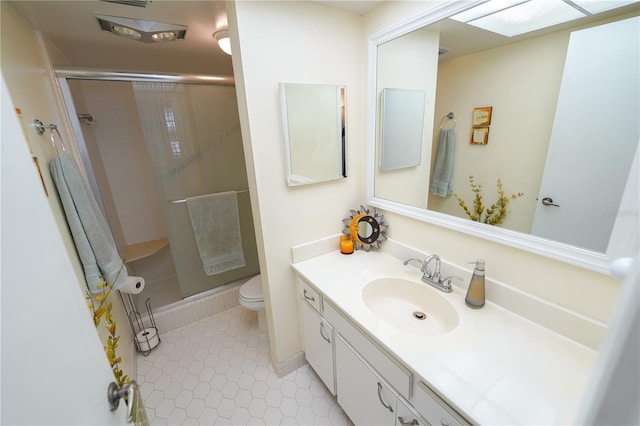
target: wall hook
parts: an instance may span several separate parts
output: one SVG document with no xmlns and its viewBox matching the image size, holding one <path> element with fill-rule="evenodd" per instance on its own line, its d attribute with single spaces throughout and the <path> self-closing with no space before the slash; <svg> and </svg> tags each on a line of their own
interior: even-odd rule
<svg viewBox="0 0 640 426">
<path fill-rule="evenodd" d="M 93 125 L 95 123 L 95 119 L 91 114 L 87 113 L 78 113 L 77 116 L 79 120 L 85 124 L 89 125 Z"/>
</svg>

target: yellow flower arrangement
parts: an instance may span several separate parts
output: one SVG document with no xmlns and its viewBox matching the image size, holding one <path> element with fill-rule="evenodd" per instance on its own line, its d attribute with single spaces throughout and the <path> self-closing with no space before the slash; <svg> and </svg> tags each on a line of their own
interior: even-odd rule
<svg viewBox="0 0 640 426">
<path fill-rule="evenodd" d="M 476 183 L 474 177 L 470 175 L 469 182 L 472 191 L 475 195 L 473 203 L 473 210 L 469 209 L 464 201 L 455 192 L 454 195 L 460 205 L 463 209 L 465 213 L 471 220 L 492 225 L 498 225 L 502 223 L 509 212 L 506 207 L 510 201 L 524 195 L 522 192 L 514 193 L 510 196 L 505 196 L 501 180 L 497 178 L 497 192 L 499 196 L 497 201 L 487 208 L 483 205 L 482 194 L 482 185 Z"/>
<path fill-rule="evenodd" d="M 105 317 L 106 329 L 108 333 L 107 344 L 104 348 L 110 365 L 113 371 L 117 383 L 120 388 L 131 380 L 118 366 L 122 362 L 122 358 L 117 356 L 116 351 L 118 348 L 118 344 L 120 337 L 116 333 L 116 323 L 111 313 L 112 307 L 112 303 L 107 300 L 111 292 L 113 283 L 109 283 L 108 285 L 106 281 L 97 286 L 102 289 L 102 293 L 95 296 L 95 301 L 99 302 L 96 309 L 94 299 L 87 293 L 87 298 L 89 301 L 89 307 L 93 312 L 93 317 L 96 328 L 100 325 L 102 317 Z"/>
</svg>

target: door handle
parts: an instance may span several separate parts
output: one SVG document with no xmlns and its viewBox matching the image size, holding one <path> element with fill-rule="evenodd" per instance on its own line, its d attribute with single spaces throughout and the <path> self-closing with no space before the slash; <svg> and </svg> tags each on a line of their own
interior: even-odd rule
<svg viewBox="0 0 640 426">
<path fill-rule="evenodd" d="M 417 419 L 413 419 L 410 421 L 405 421 L 401 415 L 400 417 L 399 415 L 398 420 L 402 426 L 415 426 L 419 425 L 419 423 Z"/>
<path fill-rule="evenodd" d="M 324 327 L 324 323 L 322 322 L 320 322 L 320 334 L 321 336 L 326 342 L 331 343 L 331 340 L 324 335 L 323 331 Z"/>
<path fill-rule="evenodd" d="M 108 387 L 107 395 L 111 411 L 113 411 L 117 409 L 119 405 L 120 399 L 124 399 L 127 406 L 127 422 L 132 424 L 134 414 L 133 412 L 134 406 L 138 406 L 140 402 L 137 398 L 139 397 L 138 384 L 133 380 L 121 387 L 118 386 L 116 382 L 111 382 Z"/>
<path fill-rule="evenodd" d="M 384 402 L 382 398 L 381 392 L 382 390 L 382 386 L 380 382 L 377 382 L 377 387 L 378 387 L 377 391 L 379 400 L 384 407 L 392 413 L 393 413 L 393 408 L 389 405 Z"/>
<path fill-rule="evenodd" d="M 315 298 L 312 296 L 308 296 L 307 294 L 307 290 L 305 289 L 303 289 L 303 296 L 304 298 L 313 302 L 315 302 Z"/>
<path fill-rule="evenodd" d="M 561 207 L 557 204 L 553 204 L 553 199 L 549 197 L 546 197 L 541 200 L 542 204 L 546 206 L 550 206 Z"/>
</svg>

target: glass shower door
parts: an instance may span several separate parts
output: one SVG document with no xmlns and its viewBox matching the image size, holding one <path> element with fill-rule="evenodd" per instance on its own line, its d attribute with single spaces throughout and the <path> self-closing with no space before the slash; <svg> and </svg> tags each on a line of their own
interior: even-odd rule
<svg viewBox="0 0 640 426">
<path fill-rule="evenodd" d="M 235 87 L 152 82 L 132 82 L 144 135 L 159 191 L 166 200 L 161 203 L 167 223 L 169 241 L 183 298 L 191 296 L 257 273 L 259 269 L 251 209 L 247 189 L 247 180 L 235 91 Z M 186 202 L 176 202 L 191 197 L 233 190 L 238 191 L 238 205 L 239 219 L 245 263 L 244 267 L 209 276 L 205 274 L 197 246 Z"/>
</svg>

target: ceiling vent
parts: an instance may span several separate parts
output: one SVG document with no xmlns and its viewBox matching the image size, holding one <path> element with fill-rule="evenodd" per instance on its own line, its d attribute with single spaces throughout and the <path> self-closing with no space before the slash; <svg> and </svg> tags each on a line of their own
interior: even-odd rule
<svg viewBox="0 0 640 426">
<path fill-rule="evenodd" d="M 148 3 L 148 0 L 102 0 L 100 1 L 115 3 L 126 5 L 141 7 L 146 7 Z"/>
<path fill-rule="evenodd" d="M 101 15 L 95 15 L 96 18 L 102 30 L 133 40 L 148 43 L 154 43 L 181 40 L 185 38 L 188 26 L 133 19 L 120 17 Z"/>
</svg>

